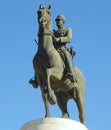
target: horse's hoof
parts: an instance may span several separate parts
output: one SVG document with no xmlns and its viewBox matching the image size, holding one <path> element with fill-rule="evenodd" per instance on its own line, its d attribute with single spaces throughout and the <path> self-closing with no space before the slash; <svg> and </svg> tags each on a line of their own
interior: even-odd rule
<svg viewBox="0 0 111 130">
<path fill-rule="evenodd" d="M 49 118 L 50 116 L 50 114 L 46 114 L 45 117 L 45 118 Z"/>
<path fill-rule="evenodd" d="M 83 124 L 85 124 L 85 116 L 81 117 L 83 116 L 79 116 L 80 122 Z"/>
<path fill-rule="evenodd" d="M 68 119 L 69 118 L 69 114 L 68 113 L 64 113 L 62 116 L 62 118 L 67 118 Z"/>
</svg>

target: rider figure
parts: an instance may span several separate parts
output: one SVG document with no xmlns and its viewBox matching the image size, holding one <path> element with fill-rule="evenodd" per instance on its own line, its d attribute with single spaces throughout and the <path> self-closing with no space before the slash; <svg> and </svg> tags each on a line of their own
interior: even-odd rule
<svg viewBox="0 0 111 130">
<path fill-rule="evenodd" d="M 71 41 L 72 37 L 72 32 L 71 28 L 66 28 L 64 27 L 65 21 L 65 17 L 62 15 L 58 15 L 56 19 L 55 18 L 56 24 L 58 28 L 57 30 L 54 30 L 54 37 L 55 35 L 54 42 L 55 48 L 60 52 L 62 52 L 65 58 L 65 62 L 66 70 L 65 69 L 66 77 L 67 77 L 72 81 L 74 82 L 75 78 L 74 80 L 74 73 L 72 63 L 70 61 L 70 54 L 67 47 L 67 43 L 69 43 Z"/>
</svg>

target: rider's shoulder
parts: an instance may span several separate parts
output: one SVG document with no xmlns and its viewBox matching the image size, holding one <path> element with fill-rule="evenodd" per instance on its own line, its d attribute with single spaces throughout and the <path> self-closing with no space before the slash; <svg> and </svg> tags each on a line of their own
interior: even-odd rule
<svg viewBox="0 0 111 130">
<path fill-rule="evenodd" d="M 69 27 L 65 29 L 67 33 L 72 33 L 72 29 Z"/>
<path fill-rule="evenodd" d="M 66 30 L 71 31 L 73 30 L 69 27 L 67 27 Z"/>
</svg>

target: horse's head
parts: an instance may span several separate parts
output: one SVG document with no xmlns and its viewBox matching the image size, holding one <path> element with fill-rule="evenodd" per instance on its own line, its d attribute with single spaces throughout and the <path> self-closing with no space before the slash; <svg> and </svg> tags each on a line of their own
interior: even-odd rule
<svg viewBox="0 0 111 130">
<path fill-rule="evenodd" d="M 49 7 L 44 7 L 40 5 L 39 8 L 38 12 L 37 10 L 38 18 L 39 27 L 44 29 L 45 28 L 49 28 L 51 24 L 51 16 L 50 11 L 51 5 L 47 6 Z"/>
</svg>

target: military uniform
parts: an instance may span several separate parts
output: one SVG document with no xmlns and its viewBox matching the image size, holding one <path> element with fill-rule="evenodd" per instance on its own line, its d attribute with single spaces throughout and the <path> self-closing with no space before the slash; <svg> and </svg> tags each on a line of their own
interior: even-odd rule
<svg viewBox="0 0 111 130">
<path fill-rule="evenodd" d="M 55 41 L 54 44 L 56 49 L 60 52 L 61 51 L 63 53 L 65 58 L 65 62 L 66 70 L 65 69 L 66 74 L 70 75 L 71 77 L 71 74 L 73 78 L 74 74 L 74 73 L 72 64 L 70 60 L 70 54 L 68 50 L 67 45 L 71 40 L 72 38 L 72 32 L 71 28 L 67 28 L 63 27 L 62 28 L 58 28 L 58 30 L 54 30 L 54 33 L 55 39 L 58 38 L 59 38 L 59 41 Z M 65 23 L 65 17 L 61 15 L 58 15 L 56 19 L 54 20 L 57 21 L 59 19 L 63 20 Z"/>
</svg>

